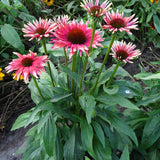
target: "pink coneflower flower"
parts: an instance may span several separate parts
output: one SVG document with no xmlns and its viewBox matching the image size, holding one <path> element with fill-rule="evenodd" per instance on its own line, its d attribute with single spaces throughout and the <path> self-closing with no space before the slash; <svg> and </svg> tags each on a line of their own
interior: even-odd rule
<svg viewBox="0 0 160 160">
<path fill-rule="evenodd" d="M 68 15 L 60 15 L 62 16 L 58 16 L 58 17 L 53 19 L 53 21 L 55 24 L 56 26 L 57 24 L 57 27 L 61 25 L 65 25 L 68 24 L 69 20 L 69 19 Z"/>
<path fill-rule="evenodd" d="M 122 31 L 120 32 L 124 31 L 130 34 L 133 34 L 129 31 L 132 29 L 139 30 L 137 29 L 137 25 L 138 21 L 137 20 L 138 18 L 133 19 L 133 17 L 136 15 L 133 15 L 129 17 L 123 17 L 123 12 L 122 14 L 118 13 L 118 9 L 116 13 L 113 12 L 115 11 L 109 12 L 105 15 L 104 20 L 106 23 L 106 25 L 103 25 L 103 29 L 108 29 L 113 32 L 113 33 L 117 31 Z"/>
<path fill-rule="evenodd" d="M 81 7 L 83 7 L 89 14 L 93 16 L 98 17 L 105 15 L 111 8 L 110 7 L 112 3 L 111 3 L 107 0 L 105 0 L 99 7 L 99 0 L 97 0 L 95 1 L 95 5 L 93 4 L 93 0 L 83 0 L 83 3 L 81 3 Z"/>
<path fill-rule="evenodd" d="M 36 20 L 35 22 L 33 19 L 33 23 L 29 22 L 28 23 L 28 24 L 23 26 L 26 27 L 21 30 L 25 33 L 27 33 L 23 36 L 26 37 L 32 37 L 28 40 L 30 41 L 35 38 L 38 38 L 38 41 L 40 41 L 42 37 L 49 37 L 49 35 L 53 33 L 53 31 L 56 27 L 56 25 L 52 22 L 51 22 L 50 18 L 49 20 L 47 19 L 44 20 L 44 19 L 39 18 L 39 21 Z"/>
<path fill-rule="evenodd" d="M 20 53 L 12 52 L 19 57 L 19 58 L 12 60 L 6 68 L 6 69 L 8 73 L 13 71 L 16 70 L 15 74 L 13 78 L 17 78 L 19 81 L 21 74 L 24 80 L 27 84 L 29 80 L 29 75 L 31 74 L 36 78 L 38 78 L 38 76 L 41 76 L 41 71 L 45 71 L 44 66 L 46 66 L 46 63 L 48 60 L 47 56 L 38 56 L 36 57 L 37 54 L 31 51 L 28 51 L 31 53 L 27 55 L 21 55 Z"/>
<path fill-rule="evenodd" d="M 126 43 L 122 41 L 123 42 L 114 42 L 111 49 L 113 53 L 111 55 L 117 59 L 117 60 L 126 62 L 133 63 L 133 62 L 129 60 L 133 59 L 138 56 L 142 54 L 141 53 L 140 50 L 137 49 L 136 51 L 135 48 L 136 46 L 131 43 L 126 44 Z"/>
<path fill-rule="evenodd" d="M 82 19 L 80 22 L 74 20 L 68 24 L 62 25 L 57 29 L 55 31 L 53 35 L 54 38 L 51 41 L 52 44 L 53 42 L 53 46 L 52 47 L 54 50 L 62 47 L 65 47 L 67 53 L 69 47 L 70 51 L 69 56 L 70 59 L 74 53 L 79 50 L 80 57 L 82 54 L 82 52 L 86 52 L 87 56 L 91 40 L 92 34 L 92 29 L 88 27 L 89 22 L 88 20 L 85 24 Z M 93 48 L 97 48 L 97 46 L 102 47 L 102 46 L 99 42 L 103 41 L 103 39 L 100 34 L 102 32 L 96 31 L 95 30 L 95 34 L 92 45 Z"/>
</svg>

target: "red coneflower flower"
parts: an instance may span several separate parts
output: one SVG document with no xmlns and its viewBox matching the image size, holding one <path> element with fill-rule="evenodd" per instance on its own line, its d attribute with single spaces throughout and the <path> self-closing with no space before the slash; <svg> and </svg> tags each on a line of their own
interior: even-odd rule
<svg viewBox="0 0 160 160">
<path fill-rule="evenodd" d="M 45 71 L 44 66 L 46 66 L 46 63 L 48 60 L 47 56 L 38 56 L 36 57 L 37 54 L 31 51 L 28 51 L 31 53 L 27 55 L 21 55 L 20 53 L 12 52 L 20 58 L 18 58 L 13 60 L 8 64 L 10 65 L 6 67 L 6 69 L 8 73 L 13 71 L 16 70 L 15 74 L 13 78 L 17 78 L 17 81 L 18 79 L 19 81 L 21 74 L 24 79 L 25 83 L 28 83 L 29 79 L 29 75 L 31 74 L 36 78 L 38 78 L 38 75 L 41 76 L 41 71 Z"/>
<path fill-rule="evenodd" d="M 134 62 L 130 61 L 132 59 L 135 57 L 140 56 L 138 55 L 142 55 L 141 54 L 140 50 L 135 50 L 135 48 L 136 46 L 131 43 L 126 44 L 126 43 L 122 41 L 123 42 L 114 42 L 112 47 L 111 49 L 113 53 L 111 55 L 118 60 L 121 61 L 132 63 Z"/>
<path fill-rule="evenodd" d="M 153 22 L 151 22 L 150 25 L 151 29 L 154 30 L 155 30 L 155 27 Z"/>
<path fill-rule="evenodd" d="M 23 36 L 26 37 L 32 37 L 28 40 L 30 41 L 35 38 L 38 38 L 38 41 L 40 41 L 42 37 L 49 37 L 49 34 L 52 34 L 54 29 L 56 28 L 56 25 L 54 23 L 53 24 L 49 18 L 49 20 L 47 19 L 44 20 L 44 19 L 39 18 L 39 21 L 36 20 L 35 22 L 33 19 L 33 23 L 30 22 L 26 25 L 23 26 L 26 27 L 22 29 L 22 31 L 27 34 Z"/>
<path fill-rule="evenodd" d="M 120 32 L 124 31 L 130 34 L 133 34 L 129 31 L 132 29 L 138 30 L 137 28 L 137 24 L 135 24 L 139 22 L 137 20 L 138 18 L 133 19 L 134 15 L 133 15 L 129 17 L 123 17 L 123 12 L 122 14 L 118 13 L 118 9 L 116 13 L 113 12 L 115 11 L 109 12 L 105 15 L 104 20 L 106 23 L 106 25 L 103 25 L 103 29 L 108 29 L 113 32 L 113 33 L 117 31 L 122 31 Z"/>
<path fill-rule="evenodd" d="M 112 3 L 111 3 L 107 0 L 105 0 L 99 7 L 99 0 L 97 0 L 95 1 L 95 5 L 93 4 L 93 0 L 83 0 L 83 3 L 81 3 L 81 7 L 83 7 L 89 14 L 93 16 L 98 17 L 105 15 L 111 8 L 110 7 Z"/>
<path fill-rule="evenodd" d="M 62 25 L 65 25 L 69 23 L 69 19 L 68 15 L 60 15 L 62 16 L 58 16 L 58 17 L 53 19 L 53 23 L 55 23 L 55 26 L 58 27 Z"/>
<path fill-rule="evenodd" d="M 82 19 L 80 22 L 73 20 L 72 22 L 65 24 L 61 25 L 57 28 L 53 34 L 54 39 L 51 39 L 51 43 L 53 43 L 53 45 L 52 47 L 54 50 L 62 47 L 65 47 L 67 53 L 68 48 L 69 50 L 70 48 L 69 58 L 71 58 L 74 53 L 79 50 L 80 57 L 82 53 L 82 52 L 86 52 L 87 56 L 88 54 L 89 46 L 91 41 L 92 33 L 92 29 L 88 27 L 89 22 L 88 20 L 85 24 Z M 92 45 L 93 48 L 97 48 L 97 46 L 102 47 L 102 46 L 99 42 L 103 41 L 103 37 L 102 39 L 99 31 L 95 31 L 95 34 Z"/>
</svg>

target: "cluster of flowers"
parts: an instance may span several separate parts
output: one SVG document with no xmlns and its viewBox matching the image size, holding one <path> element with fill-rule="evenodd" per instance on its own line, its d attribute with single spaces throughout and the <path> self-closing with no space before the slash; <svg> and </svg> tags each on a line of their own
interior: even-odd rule
<svg viewBox="0 0 160 160">
<path fill-rule="evenodd" d="M 50 43 L 53 43 L 52 49 L 55 50 L 64 46 L 66 53 L 67 53 L 69 49 L 69 56 L 70 60 L 77 50 L 81 57 L 83 52 L 89 56 L 89 47 L 97 48 L 98 47 L 103 47 L 101 43 L 104 39 L 103 39 L 100 31 L 95 30 L 94 38 L 92 39 L 92 35 L 93 29 L 88 27 L 89 21 L 85 22 L 81 19 L 80 21 L 74 19 L 70 21 L 68 16 L 59 16 L 58 18 L 53 20 L 44 19 L 38 18 L 40 19 L 26 24 L 22 30 L 25 34 L 24 37 L 30 37 L 29 41 L 35 38 L 38 38 L 38 41 L 42 41 L 46 37 L 50 37 Z M 124 13 L 119 13 L 118 9 L 116 12 L 112 11 L 110 12 L 111 7 L 111 3 L 107 0 L 100 5 L 99 4 L 99 0 L 96 0 L 95 5 L 92 0 L 83 0 L 83 3 L 81 3 L 81 7 L 82 7 L 92 16 L 97 18 L 101 17 L 104 19 L 105 25 L 102 26 L 103 29 L 109 29 L 113 34 L 118 31 L 122 32 L 123 31 L 128 32 L 126 33 L 132 34 L 130 30 L 133 29 L 137 30 L 137 24 L 138 22 L 136 17 L 135 19 L 133 15 L 129 17 L 124 17 Z M 15 76 L 18 81 L 21 75 L 22 75 L 26 84 L 29 80 L 29 74 L 36 78 L 41 77 L 41 71 L 45 71 L 44 67 L 49 60 L 47 55 L 39 56 L 35 53 L 29 50 L 30 54 L 24 55 L 14 52 L 18 57 L 18 59 L 14 59 L 5 69 L 9 72 L 16 70 L 14 78 Z M 122 41 L 120 42 L 114 42 L 114 43 L 111 49 L 113 53 L 112 54 L 118 61 L 131 62 L 130 60 L 140 55 L 140 51 L 135 49 L 136 45 Z M 91 40 L 93 41 L 91 46 Z"/>
</svg>

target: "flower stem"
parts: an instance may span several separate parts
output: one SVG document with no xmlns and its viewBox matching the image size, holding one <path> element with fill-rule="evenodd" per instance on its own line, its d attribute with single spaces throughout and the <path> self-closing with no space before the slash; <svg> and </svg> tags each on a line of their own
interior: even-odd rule
<svg viewBox="0 0 160 160">
<path fill-rule="evenodd" d="M 76 51 L 72 57 L 72 72 L 75 72 L 76 62 L 76 54 L 77 56 L 76 52 L 77 53 Z M 73 94 L 74 98 L 75 97 L 74 92 L 74 79 L 72 77 L 71 82 L 71 90 Z"/>
<path fill-rule="evenodd" d="M 49 73 L 53 87 L 55 86 L 54 83 L 51 71 L 51 68 L 49 62 L 47 62 L 48 70 L 49 68 Z M 45 55 L 48 56 L 47 52 L 46 45 L 45 41 L 42 39 L 41 40 L 44 51 Z"/>
<path fill-rule="evenodd" d="M 113 79 L 114 76 L 120 64 L 120 62 L 119 60 L 114 69 L 114 70 L 107 83 L 106 85 L 107 89 L 109 85 Z"/>
<path fill-rule="evenodd" d="M 65 59 L 65 65 L 68 66 L 67 56 L 66 52 L 65 47 L 63 47 Z M 67 88 L 69 88 L 69 77 L 67 73 Z"/>
<path fill-rule="evenodd" d="M 91 94 L 93 94 L 97 86 L 101 73 L 106 62 L 111 49 L 113 43 L 115 39 L 115 34 L 112 34 L 111 40 L 108 48 L 105 56 L 101 67 L 99 72 L 95 83 L 93 88 L 91 92 Z"/>
<path fill-rule="evenodd" d="M 31 75 L 37 89 L 42 99 L 44 100 L 44 98 L 41 92 L 37 82 L 35 77 L 32 75 Z"/>
<path fill-rule="evenodd" d="M 88 56 L 86 56 L 83 69 L 81 76 L 80 83 L 79 91 L 78 96 L 82 95 L 81 94 L 82 83 L 83 81 L 85 72 L 87 67 L 88 61 Z M 89 49 L 89 54 L 91 52 L 92 48 L 92 46 L 94 38 L 96 27 L 97 22 L 96 20 L 93 24 L 92 29 L 92 35 L 90 44 Z"/>
</svg>

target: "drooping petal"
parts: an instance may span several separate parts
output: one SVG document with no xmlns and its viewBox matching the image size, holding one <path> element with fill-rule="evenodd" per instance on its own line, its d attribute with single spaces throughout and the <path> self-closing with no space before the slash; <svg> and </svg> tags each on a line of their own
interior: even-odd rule
<svg viewBox="0 0 160 160">
<path fill-rule="evenodd" d="M 74 54 L 78 49 L 81 57 L 82 52 L 86 52 L 87 56 L 91 40 L 92 34 L 92 29 L 88 27 L 89 22 L 88 20 L 85 24 L 82 19 L 80 22 L 73 20 L 72 22 L 64 24 L 64 23 L 57 28 L 53 34 L 50 42 L 53 43 L 52 49 L 55 50 L 62 47 L 65 47 L 65 49 L 67 52 L 69 48 L 70 50 L 69 57 L 71 58 Z M 92 45 L 93 48 L 96 48 L 97 46 L 101 47 L 103 46 L 99 43 L 103 41 L 103 39 L 100 34 L 102 32 L 96 31 L 95 30 L 95 34 Z"/>
<path fill-rule="evenodd" d="M 111 8 L 112 3 L 111 3 L 107 0 L 105 0 L 100 6 L 99 4 L 99 0 L 96 0 L 95 3 L 96 4 L 93 4 L 93 0 L 83 0 L 83 3 L 81 3 L 81 7 L 85 9 L 90 15 L 96 17 L 100 17 L 106 14 Z"/>
<path fill-rule="evenodd" d="M 54 23 L 49 19 L 50 20 L 46 19 L 41 19 L 40 17 L 38 22 L 38 20 L 34 21 L 34 19 L 32 23 L 30 22 L 29 21 L 27 25 L 25 24 L 23 29 L 22 27 L 22 31 L 25 33 L 24 37 L 32 37 L 28 40 L 30 41 L 35 38 L 38 38 L 38 41 L 40 41 L 42 37 L 49 37 L 49 35 L 53 33 L 53 32 L 56 28 L 56 24 Z"/>
<path fill-rule="evenodd" d="M 126 42 L 122 41 L 120 42 L 114 42 L 111 49 L 113 53 L 111 55 L 118 60 L 121 61 L 132 63 L 132 61 L 129 61 L 132 59 L 139 56 L 140 54 L 141 56 L 141 54 L 140 50 L 134 48 L 137 47 L 131 43 L 126 44 Z"/>
<path fill-rule="evenodd" d="M 13 53 L 15 54 L 19 57 L 18 58 L 11 61 L 7 67 L 5 68 L 7 71 L 8 72 L 16 71 L 14 77 L 12 78 L 17 78 L 15 79 L 19 80 L 21 76 L 22 76 L 26 84 L 27 82 L 28 84 L 29 79 L 29 75 L 31 74 L 36 78 L 38 78 L 38 74 L 40 77 L 40 72 L 45 70 L 44 67 L 47 64 L 45 64 L 48 60 L 47 56 L 42 56 L 36 57 L 37 54 L 31 51 L 29 51 L 30 53 L 26 55 L 22 55 L 19 53 Z"/>
<path fill-rule="evenodd" d="M 114 32 L 112 33 L 119 31 L 121 32 L 124 31 L 130 34 L 132 34 L 131 30 L 130 32 L 131 29 L 138 30 L 137 26 L 138 20 L 137 22 L 138 18 L 133 19 L 133 17 L 136 15 L 133 15 L 129 17 L 123 17 L 123 13 L 120 14 L 117 9 L 116 14 L 114 11 L 110 12 L 109 12 L 105 15 L 104 20 L 106 24 L 102 26 L 104 30 L 105 29 L 109 29 L 109 31 Z"/>
</svg>

